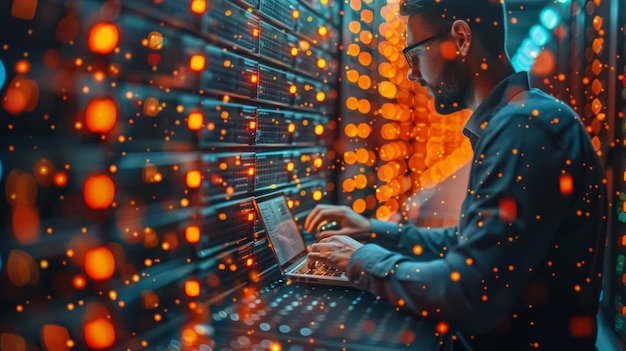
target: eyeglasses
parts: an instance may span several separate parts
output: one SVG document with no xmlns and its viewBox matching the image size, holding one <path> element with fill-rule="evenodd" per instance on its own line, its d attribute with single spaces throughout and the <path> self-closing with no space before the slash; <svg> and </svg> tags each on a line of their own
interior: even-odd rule
<svg viewBox="0 0 626 351">
<path fill-rule="evenodd" d="M 408 64 L 410 68 L 413 68 L 413 61 L 414 57 L 418 56 L 419 53 L 416 49 L 436 39 L 437 39 L 450 32 L 448 28 L 447 30 L 433 36 L 427 38 L 411 45 L 403 49 L 402 51 Z"/>
</svg>

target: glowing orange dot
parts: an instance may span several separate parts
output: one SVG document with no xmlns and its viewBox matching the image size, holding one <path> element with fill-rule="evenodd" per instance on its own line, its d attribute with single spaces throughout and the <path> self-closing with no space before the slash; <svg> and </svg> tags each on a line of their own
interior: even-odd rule
<svg viewBox="0 0 626 351">
<path fill-rule="evenodd" d="M 316 201 L 320 201 L 322 199 L 323 195 L 322 191 L 318 190 L 317 190 L 313 192 L 313 199 Z"/>
<path fill-rule="evenodd" d="M 202 71 L 205 67 L 206 63 L 206 58 L 202 55 L 197 54 L 191 56 L 189 64 L 191 70 L 194 71 L 198 72 Z"/>
<path fill-rule="evenodd" d="M 299 10 L 295 9 L 292 12 L 292 16 L 294 19 L 298 19 L 300 18 L 300 14 Z"/>
<path fill-rule="evenodd" d="M 290 95 L 291 94 L 296 94 L 297 92 L 297 86 L 295 85 L 291 85 L 289 88 Z"/>
<path fill-rule="evenodd" d="M 456 271 L 451 273 L 450 277 L 452 281 L 457 282 L 461 279 L 461 277 L 460 273 Z"/>
<path fill-rule="evenodd" d="M 327 64 L 326 60 L 323 58 L 319 58 L 317 62 L 317 64 L 318 68 L 322 69 L 326 68 Z"/>
<path fill-rule="evenodd" d="M 194 170 L 195 171 L 191 171 L 187 172 L 186 177 L 186 183 L 189 188 L 196 188 L 200 187 L 202 180 L 202 175 L 200 171 Z"/>
<path fill-rule="evenodd" d="M 193 0 L 191 4 L 191 11 L 197 14 L 204 14 L 207 8 L 207 4 L 206 0 Z"/>
<path fill-rule="evenodd" d="M 326 97 L 326 94 L 324 92 L 320 91 L 321 92 L 317 92 L 316 96 L 316 100 L 319 102 L 321 102 L 325 101 Z"/>
<path fill-rule="evenodd" d="M 291 55 L 295 57 L 296 56 L 298 55 L 298 48 L 296 47 L 292 47 L 290 51 Z"/>
<path fill-rule="evenodd" d="M 258 75 L 254 74 L 250 77 L 251 84 L 252 83 L 257 83 L 258 81 Z"/>
<path fill-rule="evenodd" d="M 64 187 L 67 183 L 68 179 L 67 175 L 63 172 L 57 172 L 54 176 L 54 184 L 58 187 Z"/>
<path fill-rule="evenodd" d="M 112 52 L 118 44 L 119 36 L 118 28 L 114 24 L 108 23 L 98 23 L 92 27 L 89 34 L 88 43 L 90 50 L 93 52 L 101 54 L 108 54 Z"/>
<path fill-rule="evenodd" d="M 20 60 L 16 63 L 15 68 L 16 72 L 19 74 L 25 74 L 29 72 L 30 66 L 29 62 L 25 60 Z"/>
<path fill-rule="evenodd" d="M 449 331 L 449 327 L 447 323 L 443 322 L 439 322 L 436 327 L 437 332 L 441 333 L 439 334 L 444 334 L 448 332 Z"/>
<path fill-rule="evenodd" d="M 199 281 L 195 280 L 190 280 L 185 282 L 185 294 L 189 297 L 196 297 L 200 295 L 200 285 Z"/>
<path fill-rule="evenodd" d="M 498 213 L 501 220 L 506 222 L 510 222 L 516 219 L 517 215 L 517 204 L 515 199 L 507 197 L 500 200 L 499 205 L 499 209 Z"/>
<path fill-rule="evenodd" d="M 75 276 L 72 281 L 73 286 L 77 289 L 82 289 L 85 287 L 86 283 L 85 278 L 79 275 L 77 276 Z"/>
<path fill-rule="evenodd" d="M 99 349 L 97 350 L 108 348 L 114 344 L 115 338 L 115 331 L 112 324 L 109 320 L 103 318 L 99 318 L 85 324 L 84 329 L 85 343 L 86 341 L 87 345 L 93 349 Z"/>
<path fill-rule="evenodd" d="M 315 128 L 315 134 L 319 136 L 320 136 L 324 134 L 324 129 L 325 129 L 323 125 L 316 125 Z"/>
<path fill-rule="evenodd" d="M 352 205 L 352 208 L 355 212 L 360 213 L 364 213 L 367 207 L 365 200 L 361 199 L 356 199 Z"/>
<path fill-rule="evenodd" d="M 84 199 L 88 206 L 94 209 L 104 209 L 109 207 L 113 202 L 115 194 L 115 186 L 111 178 L 106 175 L 97 175 L 89 177 L 85 182 L 84 187 Z"/>
<path fill-rule="evenodd" d="M 321 36 L 326 36 L 328 33 L 328 28 L 324 26 L 320 26 L 318 30 L 318 34 Z"/>
<path fill-rule="evenodd" d="M 200 228 L 197 226 L 187 226 L 185 232 L 185 237 L 188 243 L 198 243 L 200 240 L 200 236 L 201 236 L 200 232 Z"/>
<path fill-rule="evenodd" d="M 198 112 L 193 112 L 188 115 L 187 123 L 190 130 L 200 130 L 202 126 L 204 121 L 204 117 L 202 113 Z"/>
<path fill-rule="evenodd" d="M 571 175 L 569 174 L 562 174 L 560 177 L 560 188 L 561 194 L 565 196 L 570 195 L 572 194 L 573 190 L 573 180 Z"/>
<path fill-rule="evenodd" d="M 116 123 L 117 117 L 117 108 L 114 102 L 110 99 L 106 98 L 107 99 L 95 99 L 88 104 L 85 114 L 85 122 L 87 127 L 91 132 L 100 133 L 106 133 L 110 131 Z"/>
<path fill-rule="evenodd" d="M 84 264 L 84 268 L 88 276 L 95 280 L 104 280 L 109 278 L 113 275 L 115 268 L 115 259 L 110 249 L 104 247 L 100 247 L 89 251 L 85 255 Z"/>
<path fill-rule="evenodd" d="M 254 260 L 252 258 L 248 258 L 246 261 L 246 266 L 248 267 L 252 267 L 254 264 Z"/>
<path fill-rule="evenodd" d="M 417 255 L 421 255 L 423 252 L 423 247 L 420 245 L 415 245 L 413 248 L 413 254 Z"/>
</svg>

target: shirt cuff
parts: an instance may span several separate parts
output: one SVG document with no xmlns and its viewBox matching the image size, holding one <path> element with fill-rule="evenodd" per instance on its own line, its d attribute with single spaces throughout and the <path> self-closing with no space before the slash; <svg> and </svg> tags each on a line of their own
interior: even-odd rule
<svg viewBox="0 0 626 351">
<path fill-rule="evenodd" d="M 398 263 L 403 260 L 403 256 L 387 250 L 380 246 L 375 244 L 366 244 L 355 251 L 350 258 L 347 268 L 348 277 L 355 283 L 367 276 L 373 276 L 377 278 L 384 278 L 390 274 L 392 274 Z"/>
<path fill-rule="evenodd" d="M 370 222 L 371 232 L 375 233 L 379 239 L 384 240 L 388 238 L 396 240 L 400 237 L 400 233 L 402 233 L 402 225 L 394 222 L 390 222 L 382 221 L 375 219 L 371 219 Z"/>
</svg>

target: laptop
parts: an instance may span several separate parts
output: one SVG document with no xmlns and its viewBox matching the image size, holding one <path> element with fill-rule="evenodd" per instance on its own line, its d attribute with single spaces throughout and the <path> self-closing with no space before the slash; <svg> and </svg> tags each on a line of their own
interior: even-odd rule
<svg viewBox="0 0 626 351">
<path fill-rule="evenodd" d="M 309 269 L 306 264 L 307 250 L 303 236 L 288 207 L 284 194 L 280 193 L 269 194 L 254 199 L 254 204 L 260 219 L 265 229 L 267 238 L 284 277 L 298 283 L 317 284 L 341 286 L 352 286 L 344 273 L 333 268 L 324 265 Z"/>
</svg>

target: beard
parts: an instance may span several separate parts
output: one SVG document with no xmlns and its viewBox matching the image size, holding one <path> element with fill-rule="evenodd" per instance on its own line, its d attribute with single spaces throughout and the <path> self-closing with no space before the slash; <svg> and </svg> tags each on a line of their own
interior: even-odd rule
<svg viewBox="0 0 626 351">
<path fill-rule="evenodd" d="M 468 107 L 467 98 L 472 92 L 469 78 L 467 74 L 466 68 L 463 67 L 462 63 L 456 60 L 449 61 L 445 60 L 439 79 L 439 86 L 434 86 L 426 82 L 423 82 L 434 98 L 434 102 L 435 108 L 439 114 L 445 115 L 460 111 Z"/>
</svg>

